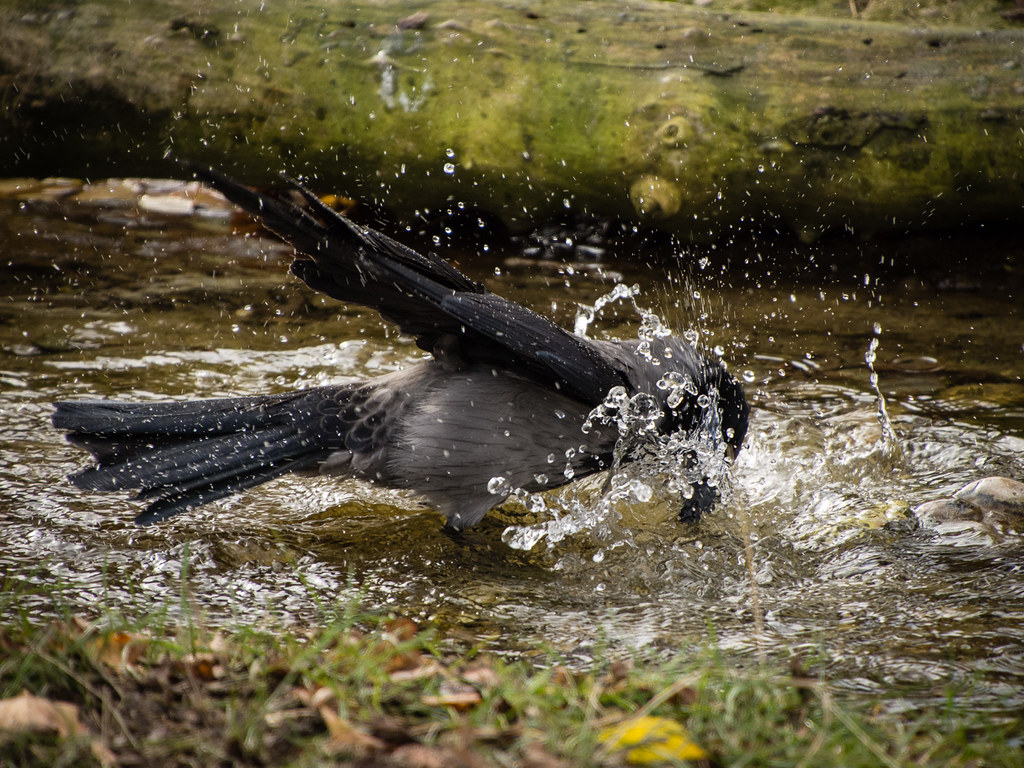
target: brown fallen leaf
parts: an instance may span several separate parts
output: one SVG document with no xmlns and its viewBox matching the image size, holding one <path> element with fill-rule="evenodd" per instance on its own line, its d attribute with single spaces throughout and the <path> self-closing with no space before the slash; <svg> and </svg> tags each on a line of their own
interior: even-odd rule
<svg viewBox="0 0 1024 768">
<path fill-rule="evenodd" d="M 94 659 L 107 666 L 114 668 L 132 668 L 143 656 L 149 647 L 150 639 L 143 635 L 137 635 L 119 631 L 115 632 L 104 633 L 93 638 L 85 645 Z"/>
<path fill-rule="evenodd" d="M 396 653 L 384 663 L 385 672 L 392 673 L 417 669 L 429 663 L 421 653 L 417 650 L 412 650 L 401 653 Z"/>
<path fill-rule="evenodd" d="M 471 667 L 463 671 L 460 676 L 464 681 L 482 689 L 492 689 L 498 686 L 499 680 L 498 674 L 489 666 L 482 664 L 480 665 Z"/>
<path fill-rule="evenodd" d="M 38 733 L 55 733 L 62 739 L 81 737 L 88 738 L 91 752 L 97 761 L 104 766 L 112 766 L 116 764 L 116 756 L 99 740 L 91 737 L 89 730 L 78 720 L 78 707 L 70 703 L 57 701 L 35 696 L 26 690 L 16 697 L 0 700 L 0 730 L 15 734 Z"/>
<path fill-rule="evenodd" d="M 385 742 L 371 735 L 340 716 L 330 706 L 321 706 L 318 711 L 328 730 L 330 738 L 326 746 L 329 751 L 337 753 L 363 755 L 383 751 L 386 747 Z"/>
<path fill-rule="evenodd" d="M 558 665 L 553 668 L 551 678 L 553 684 L 560 687 L 566 687 L 573 688 L 578 686 L 583 678 L 583 676 L 561 665 Z"/>
<path fill-rule="evenodd" d="M 570 768 L 570 765 L 564 760 L 551 754 L 541 741 L 531 741 L 526 745 L 521 763 L 522 768 Z"/>
<path fill-rule="evenodd" d="M 470 685 L 453 681 L 446 681 L 441 684 L 438 695 L 428 695 L 421 698 L 423 704 L 429 706 L 445 706 L 454 708 L 458 710 L 465 710 L 477 705 L 482 701 L 482 696 L 476 688 Z"/>
<path fill-rule="evenodd" d="M 397 671 L 415 669 L 424 664 L 424 655 L 416 649 L 397 650 L 400 645 L 408 642 L 414 638 L 419 630 L 417 625 L 409 619 L 400 617 L 389 621 L 384 624 L 381 642 L 377 646 L 375 650 L 377 654 L 390 657 L 383 663 L 385 671 L 392 673 Z"/>
<path fill-rule="evenodd" d="M 402 668 L 390 671 L 390 677 L 393 682 L 407 682 L 435 676 L 442 674 L 444 671 L 443 667 L 435 660 L 430 658 L 421 658 L 419 665 Z"/>
<path fill-rule="evenodd" d="M 412 733 L 412 724 L 401 718 L 388 715 L 380 715 L 373 718 L 369 724 L 370 733 L 390 745 L 396 746 L 418 742 L 417 736 Z"/>
<path fill-rule="evenodd" d="M 633 659 L 626 658 L 613 662 L 610 666 L 607 673 L 601 682 L 606 688 L 610 688 L 622 682 L 626 681 L 634 666 Z"/>
<path fill-rule="evenodd" d="M 417 744 L 409 744 L 396 748 L 389 756 L 388 765 L 400 768 L 476 768 L 483 765 L 482 761 L 471 752 L 467 750 L 441 746 L 429 746 Z"/>
<path fill-rule="evenodd" d="M 76 705 L 35 696 L 26 690 L 16 697 L 0 700 L 0 730 L 18 733 L 56 732 L 62 739 L 87 732 L 78 719 L 78 709 Z"/>
<path fill-rule="evenodd" d="M 226 672 L 222 663 L 213 653 L 205 653 L 191 654 L 187 656 L 183 660 L 187 670 L 194 677 L 207 682 L 217 680 L 223 678 Z"/>
<path fill-rule="evenodd" d="M 413 639 L 419 630 L 417 624 L 408 618 L 398 617 L 385 623 L 383 628 L 386 637 L 390 639 L 396 644 L 399 642 L 406 642 Z"/>
</svg>

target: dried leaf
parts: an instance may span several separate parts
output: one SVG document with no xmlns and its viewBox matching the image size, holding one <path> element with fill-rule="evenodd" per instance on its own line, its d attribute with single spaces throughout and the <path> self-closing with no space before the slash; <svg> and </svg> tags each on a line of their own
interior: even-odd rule
<svg viewBox="0 0 1024 768">
<path fill-rule="evenodd" d="M 220 679 L 225 676 L 225 670 L 219 659 L 212 653 L 201 653 L 187 656 L 184 660 L 186 667 L 191 675 L 201 680 L 208 681 L 212 681 Z"/>
<path fill-rule="evenodd" d="M 386 715 L 378 715 L 369 723 L 369 730 L 372 735 L 391 745 L 399 745 L 417 742 L 417 737 L 411 732 L 411 724 L 402 718 Z"/>
<path fill-rule="evenodd" d="M 499 680 L 497 673 L 489 666 L 481 665 L 467 669 L 461 673 L 460 677 L 466 682 L 483 689 L 492 689 L 498 686 Z"/>
<path fill-rule="evenodd" d="M 569 763 L 562 759 L 552 755 L 542 743 L 538 741 L 532 741 L 525 747 L 523 758 L 521 762 L 522 768 L 570 768 Z"/>
<path fill-rule="evenodd" d="M 383 741 L 369 734 L 338 715 L 333 709 L 327 706 L 323 706 L 317 709 L 328 730 L 330 737 L 327 747 L 329 751 L 350 754 L 364 754 L 384 750 L 386 745 Z"/>
<path fill-rule="evenodd" d="M 336 701 L 336 695 L 333 690 L 325 686 L 320 686 L 314 691 L 310 697 L 310 705 L 318 709 L 324 706 L 334 706 Z"/>
<path fill-rule="evenodd" d="M 551 678 L 553 683 L 560 687 L 569 687 L 573 688 L 579 685 L 582 676 L 561 665 L 558 665 L 553 668 Z"/>
<path fill-rule="evenodd" d="M 34 696 L 26 690 L 20 695 L 0 701 L 0 730 L 19 733 L 55 732 L 62 738 L 87 732 L 85 728 L 78 720 L 78 709 L 75 705 Z"/>
<path fill-rule="evenodd" d="M 435 676 L 440 674 L 444 671 L 440 664 L 434 659 L 421 657 L 419 660 L 419 665 L 406 668 L 401 668 L 390 672 L 391 679 L 395 682 L 407 682 Z"/>
<path fill-rule="evenodd" d="M 401 617 L 390 620 L 384 624 L 385 637 L 391 639 L 393 643 L 406 642 L 413 639 L 419 630 L 417 625 L 408 618 Z"/>
<path fill-rule="evenodd" d="M 655 716 L 643 716 L 628 720 L 618 725 L 602 729 L 598 736 L 606 751 L 624 751 L 626 760 L 635 765 L 647 765 L 674 760 L 699 760 L 708 758 L 707 752 L 692 741 L 683 726 L 673 719 Z"/>
<path fill-rule="evenodd" d="M 96 760 L 103 766 L 114 766 L 117 761 L 116 756 L 98 739 L 92 738 L 90 732 L 78 719 L 78 709 L 76 705 L 35 696 L 26 690 L 18 696 L 0 701 L 0 730 L 17 734 L 34 733 L 56 733 L 61 739 L 83 736 L 88 737 L 90 749 Z"/>
<path fill-rule="evenodd" d="M 431 706 L 446 706 L 461 710 L 468 709 L 480 703 L 482 699 L 480 692 L 473 686 L 455 682 L 446 682 L 441 685 L 437 695 L 423 696 L 421 700 L 424 705 Z"/>
<path fill-rule="evenodd" d="M 634 664 L 632 659 L 627 658 L 613 662 L 610 666 L 607 674 L 602 682 L 605 687 L 610 687 L 626 680 L 633 668 Z"/>
<path fill-rule="evenodd" d="M 385 671 L 392 673 L 417 669 L 423 666 L 429 666 L 430 662 L 424 660 L 424 656 L 418 651 L 415 650 L 404 653 L 395 653 L 384 665 Z"/>
<path fill-rule="evenodd" d="M 376 652 L 381 655 L 390 655 L 389 659 L 384 663 L 385 670 L 390 673 L 399 671 L 416 669 L 424 664 L 423 655 L 420 651 L 414 649 L 404 651 L 400 653 L 396 651 L 396 647 L 413 639 L 418 631 L 418 625 L 406 618 L 396 618 L 384 624 L 383 641 L 376 647 Z"/>
<path fill-rule="evenodd" d="M 151 640 L 143 635 L 135 635 L 124 632 L 109 632 L 90 639 L 86 646 L 93 658 L 99 662 L 113 668 L 132 667 L 142 658 L 149 646 Z"/>
<path fill-rule="evenodd" d="M 402 768 L 452 768 L 459 764 L 456 757 L 450 749 L 414 744 L 409 744 L 397 748 L 391 753 L 389 763 Z"/>
<path fill-rule="evenodd" d="M 90 749 L 95 759 L 104 767 L 117 765 L 117 756 L 98 739 L 93 739 L 90 745 Z"/>
</svg>

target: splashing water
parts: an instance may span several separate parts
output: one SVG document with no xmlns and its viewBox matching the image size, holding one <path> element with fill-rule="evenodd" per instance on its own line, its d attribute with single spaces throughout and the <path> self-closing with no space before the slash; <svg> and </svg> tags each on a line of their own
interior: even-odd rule
<svg viewBox="0 0 1024 768">
<path fill-rule="evenodd" d="M 608 293 L 598 298 L 592 306 L 583 305 L 578 308 L 574 326 L 574 333 L 587 339 L 587 331 L 603 308 L 615 301 L 628 300 L 640 318 L 640 324 L 637 333 L 640 343 L 636 349 L 637 353 L 650 361 L 653 365 L 660 365 L 660 360 L 652 353 L 651 342 L 657 338 L 662 338 L 672 335 L 672 330 L 661 318 L 658 314 L 638 303 L 636 298 L 640 293 L 639 284 L 628 286 L 620 282 Z M 684 332 L 684 339 L 695 345 L 699 338 L 699 333 L 691 328 Z M 668 349 L 665 354 L 672 354 Z"/>
<path fill-rule="evenodd" d="M 887 458 L 895 458 L 900 455 L 901 449 L 898 438 L 890 420 L 886 405 L 885 398 L 880 388 L 878 374 L 874 367 L 882 329 L 880 324 L 876 322 L 873 326 L 874 335 L 865 354 L 865 362 L 869 371 L 869 382 L 877 397 L 878 419 L 881 429 L 881 445 L 883 453 Z"/>
<path fill-rule="evenodd" d="M 716 489 L 729 469 L 725 445 L 721 438 L 717 390 L 701 393 L 691 376 L 670 370 L 657 383 L 658 389 L 666 393 L 665 401 L 671 409 L 680 405 L 687 396 L 695 398 L 702 415 L 696 429 L 665 435 L 658 430 L 663 413 L 659 399 L 643 391 L 630 397 L 624 387 L 612 387 L 601 404 L 591 411 L 580 430 L 587 435 L 597 426 L 616 426 L 618 437 L 613 452 L 613 462 L 596 503 L 572 493 L 549 497 L 519 489 L 510 489 L 503 478 L 492 478 L 492 483 L 524 504 L 531 511 L 551 518 L 539 524 L 507 527 L 501 537 L 512 548 L 528 550 L 544 539 L 550 547 L 567 537 L 584 531 L 600 541 L 616 534 L 620 505 L 637 502 L 649 504 L 656 494 L 651 479 L 667 478 L 658 484 L 669 502 L 678 507 L 682 500 L 692 499 L 697 482 Z M 651 351 L 651 340 L 671 335 L 671 331 L 657 314 L 637 304 L 638 287 L 620 284 L 590 307 L 581 307 L 576 317 L 575 332 L 583 336 L 602 308 L 615 301 L 628 299 L 641 318 L 637 352 L 658 365 Z M 566 451 L 565 479 L 573 480 L 572 460 L 576 449 Z M 688 331 L 684 337 L 693 345 L 700 336 Z"/>
<path fill-rule="evenodd" d="M 577 311 L 574 326 L 574 334 L 587 339 L 587 332 L 590 325 L 605 306 L 616 301 L 629 300 L 633 302 L 634 307 L 636 307 L 635 298 L 639 293 L 640 289 L 638 284 L 628 286 L 622 283 L 617 283 L 610 292 L 599 297 L 592 306 L 580 305 Z"/>
<path fill-rule="evenodd" d="M 730 467 L 719 434 L 719 417 L 715 390 L 699 400 L 703 415 L 696 429 L 667 435 L 659 434 L 657 425 L 661 410 L 655 398 L 643 392 L 629 398 L 623 387 L 614 387 L 603 402 L 591 412 L 582 428 L 585 433 L 597 424 L 615 424 L 619 434 L 613 454 L 613 463 L 596 501 L 574 491 L 550 496 L 511 488 L 511 496 L 523 503 L 530 511 L 551 518 L 538 524 L 506 527 L 502 540 L 514 549 L 529 550 L 545 539 L 549 547 L 572 535 L 585 532 L 599 542 L 617 537 L 622 505 L 637 503 L 648 504 L 656 499 L 674 507 L 692 498 L 697 483 L 703 482 L 713 488 L 719 487 Z M 494 489 L 509 490 L 503 478 L 494 478 Z"/>
</svg>

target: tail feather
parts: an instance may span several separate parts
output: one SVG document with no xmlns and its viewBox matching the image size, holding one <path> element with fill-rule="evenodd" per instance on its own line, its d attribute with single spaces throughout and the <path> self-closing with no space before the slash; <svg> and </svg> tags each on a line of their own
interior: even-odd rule
<svg viewBox="0 0 1024 768">
<path fill-rule="evenodd" d="M 354 387 L 332 387 L 280 395 L 179 402 L 133 403 L 114 401 L 68 401 L 56 403 L 53 424 L 68 431 L 69 441 L 92 452 L 98 463 L 70 477 L 77 488 L 100 491 L 137 490 L 136 499 L 151 502 L 135 521 L 147 525 L 296 470 L 311 468 L 341 446 L 350 425 L 339 417 Z"/>
<path fill-rule="evenodd" d="M 141 403 L 101 400 L 64 401 L 57 403 L 53 419 L 54 426 L 72 433 L 113 438 L 119 436 L 134 438 L 150 435 L 190 437 L 194 436 L 224 434 L 268 423 L 278 416 L 277 406 L 301 398 L 306 392 L 295 392 L 278 395 L 183 401 L 168 401 Z"/>
<path fill-rule="evenodd" d="M 218 480 L 204 478 L 178 492 L 160 496 L 135 518 L 135 522 L 140 525 L 148 525 L 161 522 L 177 514 L 242 491 L 252 488 L 289 472 L 307 468 L 312 462 L 306 457 L 270 466 L 264 466 L 243 474 L 237 474 Z M 137 498 L 144 500 L 157 493 L 153 490 L 139 494 Z"/>
<path fill-rule="evenodd" d="M 298 448 L 294 426 L 287 425 L 193 440 L 175 440 L 168 443 L 151 442 L 142 450 L 113 464 L 108 461 L 73 475 L 71 480 L 78 488 L 99 491 L 113 491 L 184 484 L 194 477 L 210 480 L 244 471 L 254 463 L 269 465 L 288 457 Z"/>
</svg>

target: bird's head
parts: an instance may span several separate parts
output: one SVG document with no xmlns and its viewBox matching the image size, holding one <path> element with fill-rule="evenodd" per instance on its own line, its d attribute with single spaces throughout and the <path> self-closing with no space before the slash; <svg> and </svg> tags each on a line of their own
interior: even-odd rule
<svg viewBox="0 0 1024 768">
<path fill-rule="evenodd" d="M 639 344 L 634 351 L 635 359 L 627 370 L 631 392 L 624 387 L 616 387 L 595 413 L 604 421 L 617 423 L 619 438 L 615 451 L 616 464 L 653 460 L 659 471 L 669 475 L 669 485 L 681 489 L 684 497 L 679 519 L 694 522 L 718 500 L 718 480 L 723 477 L 742 446 L 748 428 L 749 408 L 741 383 L 727 371 L 722 362 L 676 336 L 666 336 L 651 342 Z"/>
</svg>

